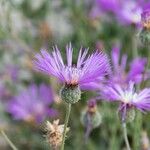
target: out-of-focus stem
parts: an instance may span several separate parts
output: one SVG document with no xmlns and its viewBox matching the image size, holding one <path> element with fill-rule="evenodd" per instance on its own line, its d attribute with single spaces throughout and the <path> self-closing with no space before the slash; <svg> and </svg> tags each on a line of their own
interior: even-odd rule
<svg viewBox="0 0 150 150">
<path fill-rule="evenodd" d="M 150 50 L 148 50 L 147 64 L 144 71 L 142 79 L 141 88 L 141 89 L 144 88 L 144 87 L 146 83 L 144 79 L 145 77 L 146 72 L 147 72 L 150 65 Z"/>
<path fill-rule="evenodd" d="M 136 117 L 134 122 L 135 123 L 131 125 L 133 125 L 134 132 L 133 130 L 134 134 L 133 137 L 134 141 L 133 144 L 134 142 L 133 149 L 136 150 L 140 149 L 140 142 L 136 142 L 139 141 L 140 141 L 141 137 L 142 122 L 142 116 L 141 112 L 137 111 L 136 113 Z"/>
<path fill-rule="evenodd" d="M 123 131 L 124 139 L 126 144 L 127 150 L 131 150 L 128 139 L 127 134 L 126 123 L 124 122 L 122 123 Z"/>
<path fill-rule="evenodd" d="M 3 136 L 7 142 L 13 150 L 18 150 L 14 144 L 13 144 L 4 131 L 0 131 Z"/>
<path fill-rule="evenodd" d="M 138 41 L 136 29 L 134 35 L 133 33 L 132 42 L 132 46 L 133 56 L 131 57 L 135 58 L 138 57 Z"/>
<path fill-rule="evenodd" d="M 67 128 L 68 123 L 71 110 L 71 106 L 70 102 L 67 106 L 67 110 L 65 120 L 64 128 L 63 137 L 62 141 L 61 150 L 64 150 L 65 141 Z"/>
<path fill-rule="evenodd" d="M 88 122 L 85 135 L 85 144 L 87 144 L 89 136 L 91 132 L 92 128 L 91 120 L 89 116 L 88 117 Z"/>
<path fill-rule="evenodd" d="M 133 134 L 134 140 L 134 146 L 133 146 L 135 150 L 139 149 L 140 143 L 138 142 L 136 142 L 140 140 L 140 136 L 139 131 L 141 130 L 142 124 L 142 118 L 140 113 L 138 112 L 137 111 L 137 116 L 135 121 L 134 124 L 135 128 L 134 126 L 134 136 Z M 133 36 L 132 43 L 133 54 L 133 58 L 139 57 L 138 56 L 138 38 L 136 30 L 133 32 L 135 32 Z M 146 67 L 143 74 L 141 84 L 136 85 L 137 91 L 139 91 L 142 87 L 143 89 L 145 82 L 144 84 L 144 79 L 146 71 L 147 71 L 147 67 Z M 149 56 L 150 58 L 150 54 L 149 52 Z M 149 63 L 150 62 L 146 63 L 149 64 Z"/>
<path fill-rule="evenodd" d="M 137 31 L 135 28 L 134 33 L 132 39 L 132 52 L 133 50 L 132 57 L 133 59 L 138 57 L 138 42 Z M 136 87 L 139 92 L 140 88 L 140 84 L 136 85 Z"/>
</svg>

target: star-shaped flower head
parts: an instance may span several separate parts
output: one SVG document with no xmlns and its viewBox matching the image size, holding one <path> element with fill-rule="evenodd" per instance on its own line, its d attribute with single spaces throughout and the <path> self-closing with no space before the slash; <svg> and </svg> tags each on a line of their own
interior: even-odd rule
<svg viewBox="0 0 150 150">
<path fill-rule="evenodd" d="M 73 64 L 73 49 L 70 43 L 66 48 L 66 56 L 67 64 L 64 63 L 62 56 L 59 49 L 55 46 L 52 53 L 49 53 L 45 50 L 41 50 L 41 52 L 40 54 L 36 54 L 34 62 L 35 69 L 40 71 L 51 76 L 53 76 L 57 78 L 62 82 L 68 85 L 82 85 L 86 83 L 89 83 L 96 80 L 99 77 L 106 75 L 108 68 L 109 70 L 109 65 L 108 60 L 106 54 L 105 54 L 102 52 L 97 51 L 88 56 L 87 57 L 88 49 L 84 49 L 84 50 L 81 48 L 78 55 L 77 63 L 75 64 Z"/>
<path fill-rule="evenodd" d="M 126 88 L 121 86 L 122 85 L 117 84 L 108 86 L 104 89 L 102 90 L 101 95 L 104 100 L 111 101 L 116 101 L 120 102 L 119 112 L 120 110 L 122 113 L 122 120 L 124 121 L 126 120 L 126 116 L 128 109 L 133 108 L 135 108 L 143 112 L 148 111 L 150 111 L 150 88 L 146 88 L 138 92 L 136 92 L 133 82 L 129 82 L 128 86 Z"/>
<path fill-rule="evenodd" d="M 32 84 L 24 91 L 23 91 L 13 98 L 8 104 L 7 111 L 11 113 L 13 117 L 17 120 L 22 120 L 31 123 L 40 123 L 47 117 L 53 117 L 57 115 L 59 113 L 54 109 L 49 106 L 52 104 L 53 104 L 54 100 L 53 92 L 51 88 L 48 86 L 44 84 L 42 84 L 38 87 L 37 85 L 33 84 Z"/>
</svg>

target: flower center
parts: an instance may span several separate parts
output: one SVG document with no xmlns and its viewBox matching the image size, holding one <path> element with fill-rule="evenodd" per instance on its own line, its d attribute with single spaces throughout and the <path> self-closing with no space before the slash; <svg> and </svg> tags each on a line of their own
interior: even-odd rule
<svg viewBox="0 0 150 150">
<path fill-rule="evenodd" d="M 65 72 L 66 76 L 65 74 L 66 79 L 66 83 L 72 85 L 77 85 L 79 81 L 79 79 L 81 75 L 82 72 L 81 69 L 74 67 L 67 67 L 65 68 Z"/>
<path fill-rule="evenodd" d="M 126 91 L 123 96 L 123 100 L 121 100 L 125 103 L 129 103 L 128 104 L 132 102 L 130 101 L 132 101 L 134 96 L 133 93 Z"/>
</svg>

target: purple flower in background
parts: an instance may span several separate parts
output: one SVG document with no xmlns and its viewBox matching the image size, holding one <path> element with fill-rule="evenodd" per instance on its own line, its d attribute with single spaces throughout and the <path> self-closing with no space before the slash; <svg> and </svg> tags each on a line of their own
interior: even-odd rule
<svg viewBox="0 0 150 150">
<path fill-rule="evenodd" d="M 73 54 L 73 50 L 70 43 L 66 48 L 67 64 L 64 64 L 61 54 L 58 48 L 56 47 L 52 49 L 54 49 L 52 53 L 50 54 L 46 51 L 45 50 L 41 50 L 41 54 L 37 54 L 35 57 L 34 63 L 36 70 L 38 70 L 46 74 L 54 76 L 60 80 L 62 82 L 68 85 L 81 85 L 89 83 L 94 81 L 99 77 L 103 77 L 107 72 L 109 68 L 109 65 L 107 57 L 103 52 L 99 52 L 97 51 L 94 53 L 88 56 L 87 55 L 88 51 L 89 50 L 85 49 L 86 50 L 80 49 L 78 57 L 77 62 L 76 64 L 73 64 L 72 60 Z"/>
<path fill-rule="evenodd" d="M 112 50 L 111 55 L 111 66 L 109 71 L 108 69 L 108 78 L 104 77 L 100 78 L 98 78 L 94 81 L 83 85 L 81 87 L 84 89 L 89 89 L 98 90 L 102 88 L 104 88 L 104 86 L 111 83 L 112 84 L 119 84 L 123 87 L 127 87 L 125 86 L 128 85 L 129 81 L 132 81 L 136 83 L 134 84 L 140 84 L 143 79 L 143 74 L 145 70 L 145 67 L 147 62 L 146 58 L 142 58 L 138 57 L 133 59 L 129 65 L 127 63 L 127 59 L 128 59 L 126 54 L 123 54 L 122 58 L 121 55 L 120 47 L 119 45 L 115 45 Z M 149 76 L 149 72 L 146 72 L 144 76 L 144 80 L 148 78 Z"/>
<path fill-rule="evenodd" d="M 103 11 L 116 12 L 118 10 L 119 6 L 119 0 L 96 0 L 96 2 L 97 6 L 101 8 Z"/>
<path fill-rule="evenodd" d="M 39 123 L 43 121 L 44 118 L 49 116 L 54 117 L 57 113 L 58 112 L 54 109 L 49 107 L 53 102 L 54 99 L 52 89 L 49 87 L 43 84 L 39 86 L 39 87 L 34 84 L 33 84 L 29 86 L 29 88 L 25 91 L 24 91 L 10 101 L 8 105 L 8 112 L 10 112 L 14 118 L 14 119 L 27 121 L 30 122 L 35 122 Z"/>
<path fill-rule="evenodd" d="M 120 5 L 120 9 L 119 10 L 116 14 L 117 17 L 120 22 L 124 24 L 139 24 L 141 20 L 142 7 L 142 5 L 141 5 L 139 0 L 138 1 L 134 0 L 136 1 L 132 0 L 125 0 L 127 1 L 122 1 Z"/>
<path fill-rule="evenodd" d="M 129 83 L 129 81 L 132 81 L 136 83 L 140 83 L 142 81 L 143 75 L 145 68 L 146 62 L 147 62 L 145 58 L 137 58 L 133 59 L 131 63 L 130 62 L 130 67 L 127 73 L 127 55 L 124 54 L 121 58 L 120 55 L 120 47 L 118 46 L 114 46 L 114 49 L 113 47 L 111 55 L 112 65 L 112 70 L 110 74 L 110 80 L 112 83 L 116 83 L 121 85 L 123 86 Z"/>
<path fill-rule="evenodd" d="M 147 64 L 146 58 L 136 58 L 134 59 L 133 59 L 130 65 L 130 69 L 127 76 L 127 80 L 129 83 L 130 80 L 135 82 L 136 83 L 140 83 L 143 79 L 143 74 L 145 70 L 146 62 Z"/>
<path fill-rule="evenodd" d="M 97 90 L 104 87 L 103 86 L 103 85 L 105 81 L 105 78 L 99 78 L 93 82 L 88 83 L 81 85 L 81 89 L 88 90 L 93 90 L 93 91 Z"/>
<path fill-rule="evenodd" d="M 141 15 L 142 24 L 144 28 L 149 29 L 150 29 L 150 8 L 145 10 L 144 10 Z"/>
<path fill-rule="evenodd" d="M 135 90 L 133 82 L 129 82 L 128 86 L 126 88 L 121 86 L 122 85 L 116 84 L 108 86 L 107 87 L 102 89 L 101 96 L 104 100 L 111 101 L 116 101 L 120 102 L 120 104 L 119 111 L 123 112 L 123 118 L 124 120 L 128 109 L 133 107 L 138 109 L 139 110 L 143 112 L 148 111 L 150 110 L 150 88 L 146 88 L 137 93 Z"/>
<path fill-rule="evenodd" d="M 142 11 L 148 7 L 149 5 L 149 3 L 147 1 L 143 0 L 127 0 L 123 1 L 117 0 L 107 0 L 109 1 L 103 0 L 96 0 L 96 4 L 95 5 L 102 11 L 97 11 L 98 13 L 102 12 L 102 13 L 98 15 L 103 15 L 103 14 L 108 12 L 112 12 L 113 14 L 116 18 L 121 24 L 128 25 L 132 24 L 139 25 L 141 21 L 141 15 Z"/>
</svg>

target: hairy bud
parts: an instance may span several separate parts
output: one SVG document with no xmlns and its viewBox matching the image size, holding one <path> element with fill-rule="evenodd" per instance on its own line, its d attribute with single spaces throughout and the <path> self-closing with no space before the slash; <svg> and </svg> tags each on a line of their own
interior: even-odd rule
<svg viewBox="0 0 150 150">
<path fill-rule="evenodd" d="M 150 45 L 150 9 L 147 9 L 146 11 L 145 9 L 141 15 L 141 23 L 143 28 L 140 33 L 139 35 L 140 41 L 141 39 L 142 44 L 147 46 Z"/>
<path fill-rule="evenodd" d="M 144 28 L 143 28 L 140 33 L 139 36 L 141 43 L 146 46 L 150 45 L 150 30 L 148 30 Z"/>
<path fill-rule="evenodd" d="M 77 85 L 64 85 L 61 90 L 61 92 L 60 90 L 61 99 L 67 103 L 73 104 L 79 101 L 81 97 L 81 91 L 79 86 Z"/>
<path fill-rule="evenodd" d="M 85 125 L 86 129 L 88 126 L 91 126 L 92 130 L 93 129 L 99 126 L 100 125 L 102 120 L 100 112 L 97 110 L 97 106 L 95 101 L 91 100 L 93 101 L 89 101 L 87 109 L 83 111 L 81 117 L 81 121 L 84 127 Z"/>
<path fill-rule="evenodd" d="M 119 119 L 122 121 L 126 121 L 124 122 L 129 123 L 133 121 L 134 121 L 136 113 L 135 114 L 135 109 L 132 107 L 127 107 L 127 109 L 124 117 L 124 113 L 123 115 L 124 112 L 122 110 L 118 112 Z"/>
</svg>

